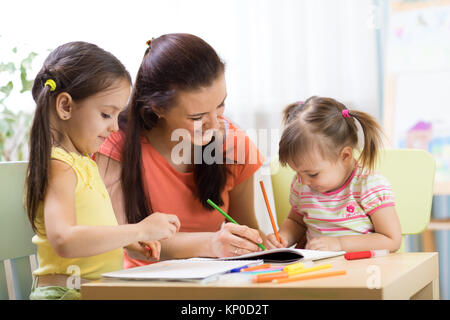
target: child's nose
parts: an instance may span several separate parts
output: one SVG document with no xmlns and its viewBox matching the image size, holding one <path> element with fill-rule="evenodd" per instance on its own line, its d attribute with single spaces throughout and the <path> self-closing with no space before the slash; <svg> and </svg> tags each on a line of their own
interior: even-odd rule
<svg viewBox="0 0 450 320">
<path fill-rule="evenodd" d="M 305 176 L 301 177 L 301 182 L 305 185 L 310 186 L 311 184 L 311 180 L 307 177 L 303 177 Z"/>
<path fill-rule="evenodd" d="M 114 121 L 112 125 L 109 127 L 109 131 L 116 132 L 119 130 L 118 121 Z"/>
</svg>

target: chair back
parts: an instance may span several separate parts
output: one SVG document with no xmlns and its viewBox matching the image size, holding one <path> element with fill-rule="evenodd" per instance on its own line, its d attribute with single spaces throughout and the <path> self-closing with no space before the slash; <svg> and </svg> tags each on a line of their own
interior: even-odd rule
<svg viewBox="0 0 450 320">
<path fill-rule="evenodd" d="M 34 234 L 27 216 L 24 205 L 24 191 L 27 166 L 27 162 L 23 161 L 19 162 L 0 162 L 0 273 L 0 300 L 11 299 L 28 299 L 31 290 L 32 280 L 32 272 L 36 267 L 36 247 L 31 241 Z"/>
</svg>

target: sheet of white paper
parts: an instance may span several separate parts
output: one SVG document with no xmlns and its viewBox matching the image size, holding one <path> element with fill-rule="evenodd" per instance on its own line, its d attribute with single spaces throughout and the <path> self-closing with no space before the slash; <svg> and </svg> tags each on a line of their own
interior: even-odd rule
<svg viewBox="0 0 450 320">
<path fill-rule="evenodd" d="M 140 267 L 102 274 L 103 277 L 108 278 L 113 278 L 135 280 L 161 280 L 165 281 L 170 280 L 176 280 L 185 281 L 194 280 L 192 281 L 201 280 L 213 276 L 225 273 L 235 268 L 239 268 L 243 266 L 261 264 L 263 260 L 241 260 L 223 261 L 215 259 L 195 259 L 168 260 Z"/>
</svg>

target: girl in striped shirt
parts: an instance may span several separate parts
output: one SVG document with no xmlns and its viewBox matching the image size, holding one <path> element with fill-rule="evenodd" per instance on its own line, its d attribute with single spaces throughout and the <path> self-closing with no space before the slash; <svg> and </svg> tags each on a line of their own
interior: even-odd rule
<svg viewBox="0 0 450 320">
<path fill-rule="evenodd" d="M 293 103 L 284 110 L 284 129 L 279 145 L 279 160 L 282 165 L 288 165 L 297 173 L 292 181 L 290 196 L 291 211 L 280 227 L 279 234 L 282 243 L 278 242 L 274 234 L 268 235 L 266 243 L 268 248 L 289 247 L 297 243 L 297 247 L 315 250 L 343 251 L 356 251 L 381 249 L 398 250 L 401 244 L 401 228 L 395 208 L 394 198 L 388 180 L 373 170 L 382 142 L 380 126 L 372 116 L 361 111 L 349 110 L 341 103 L 333 99 L 313 96 L 304 102 Z M 358 130 L 355 119 L 359 123 L 362 129 L 364 145 L 358 158 L 354 158 L 354 150 L 358 148 Z"/>
</svg>

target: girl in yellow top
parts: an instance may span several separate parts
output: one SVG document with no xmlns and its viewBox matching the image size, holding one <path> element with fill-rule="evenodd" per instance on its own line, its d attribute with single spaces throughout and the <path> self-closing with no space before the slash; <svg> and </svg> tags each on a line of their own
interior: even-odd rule
<svg viewBox="0 0 450 320">
<path fill-rule="evenodd" d="M 35 271 L 31 299 L 80 299 L 79 285 L 83 282 L 100 278 L 102 273 L 121 269 L 123 265 L 123 247 L 138 241 L 149 250 L 148 259 L 158 260 L 160 253 L 159 240 L 170 238 L 179 228 L 180 224 L 176 216 L 156 212 L 137 224 L 118 225 L 107 190 L 101 178 L 96 164 L 88 155 L 95 153 L 110 133 L 118 130 L 117 116 L 127 103 L 130 92 L 131 80 L 129 74 L 117 58 L 95 45 L 83 42 L 72 42 L 60 46 L 49 55 L 35 80 L 32 93 L 37 106 L 30 134 L 30 153 L 26 187 L 26 203 L 29 219 L 36 234 L 31 241 L 37 245 L 39 268 Z"/>
</svg>

